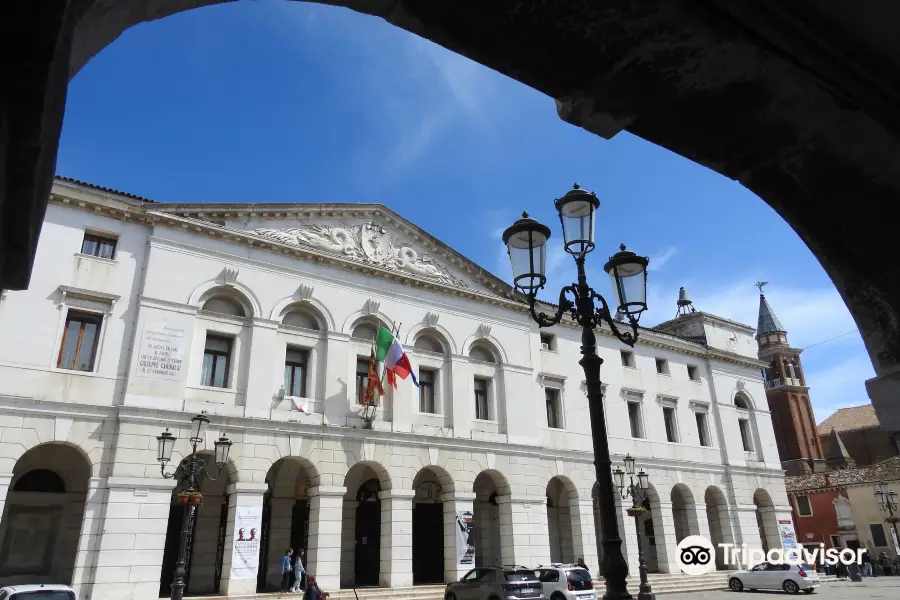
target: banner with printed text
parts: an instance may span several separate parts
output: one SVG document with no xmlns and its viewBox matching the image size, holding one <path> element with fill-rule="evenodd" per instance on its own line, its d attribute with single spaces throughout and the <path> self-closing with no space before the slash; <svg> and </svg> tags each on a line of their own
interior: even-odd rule
<svg viewBox="0 0 900 600">
<path fill-rule="evenodd" d="M 262 507 L 237 506 L 235 510 L 235 517 L 231 569 L 231 579 L 257 579 L 259 562 L 262 513 Z"/>
<path fill-rule="evenodd" d="M 781 541 L 782 548 L 785 550 L 789 550 L 796 549 L 798 545 L 797 542 L 797 538 L 793 523 L 791 520 L 778 520 L 778 526 L 779 534 Z"/>
<path fill-rule="evenodd" d="M 474 566 L 475 556 L 474 537 L 475 533 L 473 515 L 471 511 L 462 511 L 457 513 L 456 541 L 457 563 L 457 568 L 470 568 Z"/>
</svg>

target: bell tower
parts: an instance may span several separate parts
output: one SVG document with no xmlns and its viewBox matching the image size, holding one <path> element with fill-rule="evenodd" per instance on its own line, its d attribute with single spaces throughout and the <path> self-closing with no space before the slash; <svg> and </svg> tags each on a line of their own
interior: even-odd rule
<svg viewBox="0 0 900 600">
<path fill-rule="evenodd" d="M 767 399 L 771 414 L 778 451 L 784 468 L 788 475 L 825 471 L 824 456 L 809 398 L 809 389 L 806 383 L 800 359 L 801 349 L 793 348 L 788 343 L 787 333 L 766 299 L 763 288 L 768 282 L 759 282 L 760 298 L 757 334 L 758 358 L 770 364 L 763 372 Z"/>
</svg>

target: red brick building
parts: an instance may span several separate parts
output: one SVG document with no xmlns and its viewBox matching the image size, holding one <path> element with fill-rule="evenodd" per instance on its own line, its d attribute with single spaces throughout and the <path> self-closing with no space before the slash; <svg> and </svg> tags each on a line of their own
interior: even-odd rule
<svg viewBox="0 0 900 600">
<path fill-rule="evenodd" d="M 838 434 L 849 455 L 857 466 L 865 466 L 877 463 L 898 455 L 898 433 L 885 431 L 881 426 L 871 404 L 840 409 L 830 416 L 817 427 L 822 449 L 827 448 L 832 444 L 833 432 Z"/>
<path fill-rule="evenodd" d="M 857 548 L 859 544 L 856 528 L 852 518 L 846 489 L 839 482 L 833 481 L 829 473 L 787 477 L 785 481 L 792 507 L 792 515 L 798 543 L 815 548 L 822 542 L 826 547 Z"/>
</svg>

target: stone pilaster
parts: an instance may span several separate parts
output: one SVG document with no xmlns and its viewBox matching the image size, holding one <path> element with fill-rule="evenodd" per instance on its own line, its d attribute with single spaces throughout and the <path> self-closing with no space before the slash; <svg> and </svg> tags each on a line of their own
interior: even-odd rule
<svg viewBox="0 0 900 600">
<path fill-rule="evenodd" d="M 671 502 L 651 502 L 651 507 L 654 531 L 658 568 L 661 573 L 679 573 L 680 569 L 675 561 L 674 550 L 678 544 Z"/>
<path fill-rule="evenodd" d="M 91 600 L 154 600 L 159 597 L 160 578 L 173 490 L 176 481 L 159 478 L 136 478 L 110 477 L 105 482 L 105 490 L 101 480 L 92 479 L 87 498 L 73 581 L 79 591 L 79 599 L 90 596 Z"/>
<path fill-rule="evenodd" d="M 229 496 L 229 502 L 221 576 L 220 593 L 230 596 L 252 594 L 256 593 L 258 568 L 258 554 L 256 559 L 245 572 L 243 577 L 232 577 L 232 566 L 240 567 L 242 559 L 236 552 L 235 547 L 238 532 L 236 528 L 236 518 L 238 513 L 246 511 L 251 520 L 256 523 L 257 537 L 261 531 L 263 500 L 264 494 L 268 489 L 268 484 L 260 483 L 238 482 L 228 486 L 226 491 Z M 249 531 L 244 533 L 249 537 Z"/>
<path fill-rule="evenodd" d="M 549 534 L 547 516 L 546 498 L 542 496 L 524 496 L 516 497 L 500 496 L 497 501 L 501 503 L 508 503 L 511 520 L 511 535 L 505 536 L 501 530 L 501 540 L 504 550 L 508 543 L 512 548 L 512 556 L 514 564 L 529 566 L 550 563 Z M 501 505 L 501 528 L 503 525 L 503 510 Z M 510 542 L 503 543 L 505 537 L 511 538 Z M 502 556 L 508 556 L 505 551 Z"/>
<path fill-rule="evenodd" d="M 381 539 L 380 558 L 381 562 L 380 583 L 381 587 L 402 587 L 411 586 L 413 581 L 412 566 L 412 502 L 415 492 L 411 490 L 392 489 L 378 493 L 381 500 Z"/>
<path fill-rule="evenodd" d="M 284 364 L 284 356 L 279 357 L 274 354 L 279 346 L 277 334 L 277 322 L 254 317 L 250 334 L 250 342 L 246 351 L 242 352 L 247 370 L 246 403 L 248 407 L 268 409 L 272 406 L 274 396 L 282 383 L 278 376 L 284 374 L 282 369 L 276 370 L 276 366 Z"/>
<path fill-rule="evenodd" d="M 338 487 L 318 486 L 310 489 L 310 527 L 307 554 L 307 569 L 310 574 L 315 576 L 321 588 L 327 591 L 340 589 L 341 567 L 342 512 L 346 487 Z"/>
<path fill-rule="evenodd" d="M 465 548 L 458 549 L 458 544 L 466 544 L 466 533 L 461 531 L 457 516 L 461 513 L 468 512 L 474 514 L 474 502 L 476 497 L 474 493 L 453 492 L 443 494 L 444 552 L 444 572 L 445 582 L 457 581 L 467 572 L 476 565 L 474 560 L 470 563 L 458 565 L 457 560 L 458 552 L 464 552 Z"/>
</svg>

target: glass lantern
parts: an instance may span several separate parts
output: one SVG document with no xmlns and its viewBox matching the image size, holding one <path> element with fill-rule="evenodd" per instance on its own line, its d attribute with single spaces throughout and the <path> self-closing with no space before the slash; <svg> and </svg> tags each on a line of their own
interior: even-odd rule
<svg viewBox="0 0 900 600">
<path fill-rule="evenodd" d="M 613 255 L 603 268 L 609 274 L 617 304 L 617 311 L 638 319 L 641 313 L 647 309 L 646 299 L 648 258 L 638 256 L 634 253 L 626 250 L 625 244 L 621 244 L 619 252 Z"/>
<path fill-rule="evenodd" d="M 550 236 L 549 228 L 533 219 L 529 218 L 527 212 L 523 212 L 522 217 L 503 232 L 502 239 L 507 246 L 514 277 L 514 286 L 528 294 L 535 294 L 546 282 L 546 243 Z"/>
<path fill-rule="evenodd" d="M 229 452 L 232 445 L 232 443 L 225 435 L 221 435 L 218 440 L 214 443 L 215 449 L 215 462 L 221 469 L 228 461 Z"/>
<path fill-rule="evenodd" d="M 202 443 L 206 437 L 206 431 L 210 422 L 205 414 L 201 413 L 192 418 L 192 434 L 191 441 L 198 444 Z"/>
<path fill-rule="evenodd" d="M 594 193 L 590 193 L 583 189 L 576 183 L 571 191 L 555 201 L 555 205 L 559 215 L 564 237 L 564 246 L 566 251 L 575 256 L 583 256 L 594 249 L 594 215 L 599 205 L 599 200 Z"/>
<path fill-rule="evenodd" d="M 164 467 L 171 459 L 175 443 L 177 438 L 171 434 L 167 428 L 161 435 L 156 438 L 158 443 L 158 457 L 157 459 Z"/>
</svg>

